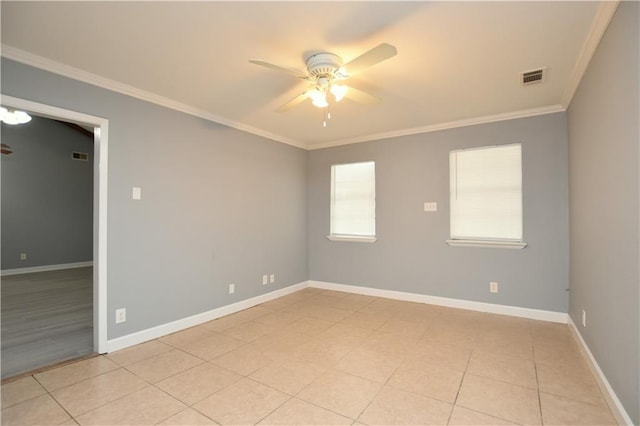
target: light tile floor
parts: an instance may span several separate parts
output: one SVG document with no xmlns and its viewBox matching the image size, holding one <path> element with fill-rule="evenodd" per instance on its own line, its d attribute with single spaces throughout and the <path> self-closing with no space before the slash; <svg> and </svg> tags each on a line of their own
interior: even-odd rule
<svg viewBox="0 0 640 426">
<path fill-rule="evenodd" d="M 292 294 L 226 317 L 104 356 L 95 357 L 8 382 L 2 385 L 2 425 L 71 424 L 93 425 L 141 424 L 190 425 L 222 424 L 389 425 L 395 424 L 482 425 L 538 424 L 553 425 L 612 425 L 616 423 L 567 326 L 558 324 L 308 288 Z"/>
</svg>

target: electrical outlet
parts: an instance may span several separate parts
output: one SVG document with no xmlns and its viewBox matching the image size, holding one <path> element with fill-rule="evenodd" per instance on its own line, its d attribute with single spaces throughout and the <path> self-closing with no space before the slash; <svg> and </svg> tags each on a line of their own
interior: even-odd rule
<svg viewBox="0 0 640 426">
<path fill-rule="evenodd" d="M 231 283 L 230 285 L 229 283 L 229 291 L 228 289 L 229 294 L 234 294 L 235 292 L 235 284 Z"/>
<path fill-rule="evenodd" d="M 490 282 L 490 292 L 493 293 L 498 293 L 498 283 L 496 282 Z"/>
<path fill-rule="evenodd" d="M 583 309 L 582 312 L 582 323 L 583 327 L 586 327 L 586 310 Z"/>
<path fill-rule="evenodd" d="M 20 260 L 27 260 L 27 253 L 21 253 L 20 256 Z"/>
<path fill-rule="evenodd" d="M 116 324 L 126 322 L 126 308 L 122 308 L 120 309 L 116 309 L 115 314 L 115 320 Z"/>
<path fill-rule="evenodd" d="M 267 285 L 268 283 L 268 279 L 269 279 L 268 275 L 263 275 L 262 279 L 262 283 L 263 285 Z"/>
<path fill-rule="evenodd" d="M 274 283 L 275 281 L 275 274 L 271 274 L 269 280 L 270 283 Z"/>
</svg>

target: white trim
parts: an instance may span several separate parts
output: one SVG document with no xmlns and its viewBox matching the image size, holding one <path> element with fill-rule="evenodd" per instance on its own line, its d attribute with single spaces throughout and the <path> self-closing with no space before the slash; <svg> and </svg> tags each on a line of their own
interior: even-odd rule
<svg viewBox="0 0 640 426">
<path fill-rule="evenodd" d="M 389 138 L 425 133 L 455 128 L 548 114 L 566 111 L 565 107 L 559 104 L 486 116 L 453 121 L 418 127 L 403 129 L 311 145 L 297 141 L 236 121 L 214 114 L 208 111 L 115 81 L 14 47 L 2 44 L 1 49 L 2 56 L 8 59 L 112 91 L 119 93 L 227 126 L 259 136 L 307 150 L 312 150 Z"/>
<path fill-rule="evenodd" d="M 608 1 L 601 1 L 586 38 L 577 59 L 562 97 L 561 103 L 564 108 L 568 108 L 577 90 L 587 68 L 615 13 L 620 1 L 618 0 L 612 0 Z"/>
<path fill-rule="evenodd" d="M 94 319 L 93 323 L 94 351 L 100 353 L 106 352 L 107 342 L 107 232 L 108 152 L 108 123 L 107 119 L 5 95 L 1 95 L 0 102 L 5 105 L 24 110 L 46 117 L 71 121 L 77 123 L 94 127 L 94 245 L 93 260 L 94 264 L 93 293 L 93 307 Z"/>
<path fill-rule="evenodd" d="M 303 289 L 308 287 L 308 282 L 306 281 L 248 299 L 188 317 L 140 331 L 117 338 L 108 341 L 107 350 L 109 353 L 151 340 L 192 327 L 196 326 L 209 321 L 244 310 Z"/>
<path fill-rule="evenodd" d="M 63 264 L 47 265 L 20 268 L 10 269 L 0 271 L 0 276 L 6 276 L 23 274 L 30 273 L 52 271 L 57 270 L 72 269 L 77 268 L 88 267 L 93 265 L 93 261 L 88 261 L 84 262 L 79 262 Z"/>
<path fill-rule="evenodd" d="M 513 249 L 522 249 L 526 247 L 528 243 L 522 242 L 496 241 L 480 240 L 473 240 L 449 239 L 445 241 L 448 245 L 456 247 L 467 247 L 490 248 Z"/>
<path fill-rule="evenodd" d="M 587 359 L 589 367 L 596 380 L 597 383 L 618 424 L 632 425 L 634 424 L 605 376 L 583 338 L 578 328 L 569 315 L 568 321 L 569 327 L 581 350 Z"/>
<path fill-rule="evenodd" d="M 421 303 L 499 314 L 517 317 L 568 324 L 580 346 L 589 361 L 589 365 L 615 417 L 620 424 L 634 425 L 621 404 L 569 315 L 565 313 L 485 303 L 395 291 L 317 281 L 306 281 L 285 288 L 189 317 L 107 341 L 109 353 L 164 336 L 179 331 L 228 315 L 232 314 L 303 289 L 309 287 L 391 299 Z"/>
<path fill-rule="evenodd" d="M 337 146 L 366 142 L 376 140 L 426 133 L 456 128 L 509 120 L 549 114 L 567 111 L 562 105 L 557 104 L 542 107 L 498 114 L 453 121 L 418 127 L 404 129 L 352 138 L 344 139 L 325 143 L 315 144 L 306 148 L 309 150 L 313 150 Z"/>
<path fill-rule="evenodd" d="M 371 243 L 375 243 L 378 239 L 374 236 L 366 236 L 344 235 L 329 235 L 325 237 L 331 241 L 338 242 L 350 242 Z"/>
<path fill-rule="evenodd" d="M 8 105 L 12 107 L 28 110 L 42 117 L 53 118 L 60 118 L 71 121 L 76 123 L 93 127 L 99 127 L 109 122 L 104 118 L 90 115 L 79 112 L 27 100 L 3 94 L 1 94 L 0 101 L 3 105 Z"/>
<path fill-rule="evenodd" d="M 306 149 L 306 145 L 280 135 L 274 134 L 252 126 L 214 114 L 208 111 L 171 99 L 113 80 L 31 53 L 2 43 L 1 48 L 2 56 L 8 59 L 41 69 L 115 92 L 139 99 L 174 110 L 178 111 L 262 137 L 304 149 Z"/>
<path fill-rule="evenodd" d="M 542 310 L 527 308 L 478 302 L 466 300 L 441 297 L 405 292 L 396 291 L 349 285 L 340 284 L 317 281 L 309 281 L 310 287 L 385 298 L 441 306 L 484 312 L 511 316 L 566 324 L 568 320 L 568 314 L 560 312 Z"/>
<path fill-rule="evenodd" d="M 94 350 L 99 353 L 105 353 L 107 349 L 108 324 L 107 319 L 107 291 L 108 287 L 107 266 L 107 215 L 108 185 L 108 140 L 109 130 L 108 121 L 104 120 L 100 125 L 94 129 L 94 195 L 94 216 L 94 258 L 99 260 L 94 270 Z"/>
<path fill-rule="evenodd" d="M 352 293 L 405 301 L 429 304 L 511 316 L 566 324 L 569 316 L 565 313 L 493 304 L 425 295 L 373 288 L 316 281 L 306 281 L 291 286 L 185 318 L 109 340 L 107 346 L 107 352 L 111 352 L 126 348 L 204 323 L 224 316 L 229 315 L 301 290 L 308 287 Z"/>
</svg>

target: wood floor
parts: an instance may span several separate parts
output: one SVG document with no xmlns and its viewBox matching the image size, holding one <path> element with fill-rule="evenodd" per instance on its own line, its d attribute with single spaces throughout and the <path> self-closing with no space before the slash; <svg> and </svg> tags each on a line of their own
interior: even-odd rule
<svg viewBox="0 0 640 426">
<path fill-rule="evenodd" d="M 1 286 L 1 371 L 2 379 L 67 360 L 84 356 L 93 353 L 93 308 L 92 267 L 24 274 L 2 277 Z"/>
</svg>

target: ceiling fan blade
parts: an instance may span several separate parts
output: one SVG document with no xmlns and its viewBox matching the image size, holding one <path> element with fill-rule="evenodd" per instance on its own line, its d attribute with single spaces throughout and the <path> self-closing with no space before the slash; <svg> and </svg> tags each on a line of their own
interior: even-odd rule
<svg viewBox="0 0 640 426">
<path fill-rule="evenodd" d="M 309 78 L 308 77 L 307 73 L 297 70 L 280 66 L 261 60 L 255 60 L 253 59 L 248 62 L 258 65 L 266 67 L 275 70 L 287 73 L 299 78 L 305 79 Z"/>
<path fill-rule="evenodd" d="M 392 57 L 397 54 L 397 49 L 393 46 L 386 43 L 382 43 L 352 60 L 343 66 L 349 75 L 355 74 L 365 69 Z"/>
<path fill-rule="evenodd" d="M 289 101 L 275 110 L 278 112 L 285 112 L 296 106 L 304 101 L 308 98 L 308 94 L 309 92 L 308 91 L 300 94 Z"/>
<path fill-rule="evenodd" d="M 364 91 L 357 89 L 353 88 L 352 86 L 348 86 L 348 88 L 344 96 L 352 100 L 362 104 L 369 105 L 374 105 L 379 103 L 381 99 Z"/>
</svg>

